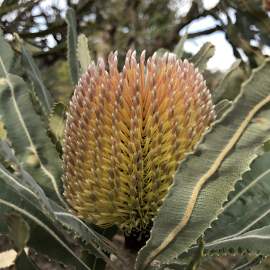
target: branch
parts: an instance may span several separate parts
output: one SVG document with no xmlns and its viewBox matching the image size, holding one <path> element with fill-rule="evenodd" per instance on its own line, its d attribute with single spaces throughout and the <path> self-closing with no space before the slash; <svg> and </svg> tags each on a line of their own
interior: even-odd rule
<svg viewBox="0 0 270 270">
<path fill-rule="evenodd" d="M 60 44 L 46 51 L 42 51 L 34 53 L 33 54 L 34 57 L 41 57 L 47 55 L 53 55 L 58 54 L 62 52 L 65 52 L 67 45 L 66 41 L 62 41 L 64 42 L 58 43 Z"/>
<path fill-rule="evenodd" d="M 19 35 L 23 38 L 32 38 L 45 36 L 53 33 L 60 32 L 58 31 L 66 28 L 65 21 L 63 20 L 50 25 L 46 30 L 42 30 L 38 32 L 20 32 Z"/>
<path fill-rule="evenodd" d="M 175 28 L 171 35 L 165 40 L 164 40 L 163 44 L 159 45 L 159 47 L 153 49 L 155 50 L 161 47 L 168 49 L 172 49 L 173 46 L 178 42 L 180 37 L 179 32 L 193 21 L 197 19 L 211 15 L 216 12 L 220 9 L 220 4 L 217 5 L 217 6 L 210 10 L 205 10 L 201 13 L 198 5 L 194 0 L 190 9 L 186 16 L 182 18 L 182 19 L 179 24 L 175 26 Z"/>
<path fill-rule="evenodd" d="M 9 5 L 11 4 L 9 4 L 1 6 L 0 12 L 0 16 L 4 15 L 5 14 L 13 11 L 17 9 L 30 7 L 38 3 L 39 2 L 41 1 L 39 0 L 36 0 L 32 1 L 26 2 L 19 4 L 17 3 Z"/>
<path fill-rule="evenodd" d="M 199 32 L 191 33 L 188 34 L 188 38 L 195 38 L 199 36 L 212 34 L 213 33 L 217 31 L 224 31 L 224 29 L 219 25 L 218 25 L 214 27 L 209 29 L 204 30 Z"/>
</svg>

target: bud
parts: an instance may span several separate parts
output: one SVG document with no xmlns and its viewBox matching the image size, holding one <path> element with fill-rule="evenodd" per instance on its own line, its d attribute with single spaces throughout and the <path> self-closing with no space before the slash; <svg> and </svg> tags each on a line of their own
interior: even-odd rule
<svg viewBox="0 0 270 270">
<path fill-rule="evenodd" d="M 200 138 L 202 134 L 214 119 L 215 115 L 210 93 L 201 74 L 187 60 L 181 61 L 173 54 L 168 53 L 160 58 L 155 54 L 145 62 L 145 52 L 142 53 L 138 63 L 136 59 L 136 52 L 131 50 L 126 54 L 125 64 L 121 72 L 118 68 L 117 53 L 111 53 L 108 58 L 108 69 L 103 60 L 99 60 L 97 64 L 92 63 L 80 80 L 72 98 L 66 122 L 64 144 L 64 174 L 63 179 L 66 198 L 76 215 L 103 228 L 116 224 L 124 231 L 143 230 L 148 226 L 160 207 L 171 185 L 178 164 L 184 157 L 187 152 L 191 151 Z"/>
</svg>

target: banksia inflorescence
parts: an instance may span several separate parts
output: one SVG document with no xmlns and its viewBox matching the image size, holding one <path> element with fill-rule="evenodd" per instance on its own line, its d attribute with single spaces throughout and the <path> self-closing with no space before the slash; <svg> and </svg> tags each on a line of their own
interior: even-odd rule
<svg viewBox="0 0 270 270">
<path fill-rule="evenodd" d="M 80 80 L 71 101 L 66 124 L 64 144 L 64 177 L 65 197 L 75 213 L 80 217 L 100 226 L 105 227 L 115 224 L 128 233 L 133 229 L 142 230 L 146 228 L 156 214 L 171 184 L 178 164 L 183 158 L 187 152 L 191 151 L 215 116 L 210 93 L 206 86 L 202 76 L 194 66 L 186 60 L 182 61 L 172 54 L 167 53 L 160 58 L 155 54 L 145 62 L 145 52 L 141 54 L 138 64 L 135 51 L 130 51 L 126 55 L 125 64 L 121 72 L 118 70 L 117 53 L 111 53 L 108 58 L 108 66 L 107 70 L 103 60 L 99 60 L 97 64 L 92 63 Z"/>
</svg>

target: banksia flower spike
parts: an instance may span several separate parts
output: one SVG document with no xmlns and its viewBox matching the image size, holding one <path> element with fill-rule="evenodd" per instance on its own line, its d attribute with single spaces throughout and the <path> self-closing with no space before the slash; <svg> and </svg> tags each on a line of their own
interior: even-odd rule
<svg viewBox="0 0 270 270">
<path fill-rule="evenodd" d="M 80 217 L 102 227 L 117 225 L 126 232 L 145 229 L 151 222 L 169 189 L 178 164 L 184 157 L 187 152 L 191 151 L 215 116 L 210 94 L 200 73 L 187 60 L 181 61 L 175 55 L 167 53 L 160 58 L 155 54 L 145 62 L 145 52 L 142 53 L 137 63 L 135 51 L 130 50 L 126 55 L 125 64 L 122 71 L 118 71 L 117 53 L 111 53 L 108 58 L 108 65 L 107 69 L 103 60 L 99 60 L 97 64 L 92 63 L 80 80 L 71 101 L 66 123 L 64 145 L 64 173 L 63 180 L 65 190 L 64 194 L 73 211 Z"/>
</svg>

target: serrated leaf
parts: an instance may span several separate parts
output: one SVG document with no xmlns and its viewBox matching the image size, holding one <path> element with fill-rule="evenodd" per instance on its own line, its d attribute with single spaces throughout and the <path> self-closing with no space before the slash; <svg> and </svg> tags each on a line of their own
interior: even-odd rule
<svg viewBox="0 0 270 270">
<path fill-rule="evenodd" d="M 19 215 L 14 213 L 12 213 L 7 216 L 8 229 L 9 233 L 9 237 L 12 241 L 14 245 L 15 250 L 19 253 L 21 253 L 24 248 L 25 248 L 30 236 L 30 228 L 26 221 Z"/>
<path fill-rule="evenodd" d="M 63 207 L 48 199 L 45 194 L 32 177 L 21 167 L 6 141 L 0 141 L 0 156 L 3 155 L 12 163 L 16 173 L 16 176 L 6 169 L 0 164 L 0 177 L 6 184 L 11 186 L 22 196 L 26 199 L 28 199 L 30 195 L 30 200 L 39 211 L 40 211 L 50 219 L 55 222 L 55 224 L 59 223 L 63 227 L 72 232 L 72 235 L 82 240 L 84 245 L 91 245 L 91 251 L 88 246 L 88 252 L 99 258 L 103 258 L 107 263 L 111 263 L 103 251 L 114 254 L 124 262 L 125 260 L 118 251 L 116 247 L 113 246 L 111 242 L 96 232 L 82 221 L 78 218 L 70 213 L 65 209 Z M 38 249 L 42 249 L 41 245 Z M 37 240 L 36 244 L 39 244 Z"/>
<path fill-rule="evenodd" d="M 91 244 L 92 250 L 87 249 L 89 253 L 94 255 L 95 258 L 100 258 L 104 261 L 111 265 L 112 269 L 115 269 L 111 263 L 108 258 L 104 253 L 105 252 L 112 254 L 119 258 L 124 265 L 126 264 L 125 259 L 122 255 L 113 244 L 113 243 L 101 235 L 96 232 L 88 226 L 85 223 L 75 216 L 71 214 L 66 211 L 64 211 L 58 207 L 56 207 L 54 213 L 58 221 L 66 228 L 74 233 L 76 237 L 78 237 L 87 245 Z"/>
<path fill-rule="evenodd" d="M 270 185 L 269 181 L 270 173 L 270 152 L 266 152 L 255 160 L 251 166 L 251 170 L 244 174 L 241 182 L 237 183 L 235 191 L 230 194 L 228 203 L 224 207 L 223 213 L 219 216 L 218 220 L 214 222 L 211 229 L 206 232 L 206 252 L 215 252 L 216 246 L 212 243 L 218 243 L 226 240 L 226 245 L 228 249 L 233 250 L 237 253 L 237 246 L 230 246 L 229 243 L 233 243 L 233 241 L 227 242 L 228 239 L 232 239 L 240 236 L 252 230 L 261 228 L 270 225 L 270 207 L 269 203 L 270 199 Z M 254 239 L 253 248 L 247 250 L 256 253 L 260 253 L 260 239 L 257 244 Z M 268 250 L 268 256 L 270 253 L 270 244 Z M 270 112 L 267 117 L 270 118 Z"/>
<path fill-rule="evenodd" d="M 137 262 L 137 269 L 146 269 L 154 261 L 167 262 L 176 257 L 188 249 L 210 225 L 220 212 L 229 192 L 233 190 L 235 184 L 249 168 L 250 163 L 254 160 L 261 149 L 264 142 L 270 135 L 270 119 L 265 116 L 268 111 L 266 105 L 270 103 L 270 60 L 255 70 L 250 78 L 242 87 L 241 93 L 235 101 L 231 109 L 206 135 L 195 151 L 182 162 L 175 176 L 174 182 L 154 222 L 150 239 L 144 248 L 140 251 Z"/>
<path fill-rule="evenodd" d="M 15 265 L 17 270 L 34 270 L 38 269 L 34 263 L 32 262 L 31 258 L 28 257 L 24 249 L 25 249 L 27 244 L 30 237 L 30 227 L 26 221 L 19 215 L 16 213 L 12 213 L 7 215 L 8 233 L 9 237 L 12 241 L 14 247 L 17 252 L 17 255 L 15 261 Z"/>
<path fill-rule="evenodd" d="M 0 177 L 1 190 L 0 188 L 0 204 L 2 208 L 4 207 L 5 212 L 10 211 L 15 211 L 23 216 L 27 221 L 31 227 L 31 237 L 29 241 L 29 246 L 37 249 L 41 244 L 47 252 L 51 252 L 50 248 L 43 246 L 45 242 L 33 242 L 30 240 L 35 240 L 42 235 L 46 237 L 46 239 L 50 239 L 51 243 L 58 249 L 58 253 L 50 254 L 52 258 L 56 257 L 61 261 L 65 263 L 73 265 L 77 267 L 77 269 L 90 269 L 74 252 L 71 248 L 66 240 L 53 224 L 53 222 L 48 218 L 40 211 L 37 208 L 31 201 L 31 197 L 22 196 L 10 186 L 6 185 Z M 35 227 L 41 228 L 42 232 L 38 234 L 33 237 Z"/>
<path fill-rule="evenodd" d="M 226 99 L 224 99 L 220 101 L 215 105 L 216 118 L 219 119 L 225 114 L 227 110 L 229 110 L 232 104 L 232 102 Z"/>
<path fill-rule="evenodd" d="M 184 53 L 184 44 L 187 39 L 188 35 L 188 34 L 187 30 L 184 35 L 183 35 L 178 43 L 175 47 L 173 52 L 177 55 L 178 58 L 182 58 L 182 57 Z"/>
<path fill-rule="evenodd" d="M 65 126 L 65 117 L 66 109 L 65 105 L 61 103 L 54 104 L 52 112 L 49 117 L 48 124 L 50 132 L 51 132 L 56 140 L 62 145 L 63 141 L 64 132 Z"/>
<path fill-rule="evenodd" d="M 42 79 L 41 74 L 34 60 L 30 54 L 27 50 L 23 44 L 21 48 L 22 57 L 24 65 L 25 68 L 30 77 L 34 84 L 34 88 L 36 95 L 38 98 L 42 106 L 45 110 L 47 114 L 50 112 L 52 104 L 52 98 L 48 90 L 44 84 Z"/>
<path fill-rule="evenodd" d="M 4 129 L 4 124 L 1 120 L 0 118 L 0 141 L 2 139 L 6 139 L 7 134 L 5 128 Z"/>
<path fill-rule="evenodd" d="M 53 218 L 55 213 L 50 212 L 51 207 L 44 207 L 44 202 L 42 197 L 36 195 L 35 190 L 30 189 L 27 184 L 19 179 L 0 165 L 0 187 L 1 185 L 0 194 L 0 205 L 2 214 L 9 211 L 9 209 L 23 215 L 27 220 L 31 226 L 31 236 L 28 245 L 38 251 L 48 255 L 58 261 L 68 264 L 74 265 L 78 267 L 78 269 L 89 269 L 73 251 L 69 245 L 62 232 L 59 231 L 59 225 L 55 226 L 58 220 Z M 33 181 L 32 186 L 37 184 Z"/>
<path fill-rule="evenodd" d="M 71 80 L 74 86 L 75 85 L 76 85 L 78 81 L 79 77 L 79 68 L 77 58 L 77 30 L 76 15 L 74 9 L 70 8 L 69 8 L 66 13 L 66 17 L 65 18 L 68 26 L 67 31 L 68 29 L 67 36 L 67 42 L 68 54 L 67 54 L 69 65 Z"/>
<path fill-rule="evenodd" d="M 32 247 L 38 251 L 40 250 L 54 258 L 68 264 L 74 265 L 80 269 L 89 269 L 74 252 L 62 232 L 56 224 L 52 214 L 40 206 L 43 204 L 41 199 L 37 196 L 35 192 L 30 189 L 27 185 L 25 186 L 25 182 L 15 176 L 1 165 L 0 166 L 0 187 L 1 185 L 0 194 L 0 200 L 1 214 L 8 213 L 14 211 L 23 216 L 23 217 L 31 227 L 31 235 L 28 243 L 28 247 Z M 41 237 L 45 237 L 45 239 L 49 241 L 47 246 L 42 241 L 38 241 Z M 51 254 L 52 248 L 48 248 L 50 243 L 56 250 Z M 2 220 L 2 225 L 7 224 L 3 220 L 3 216 L 0 216 Z M 36 235 L 35 232 L 38 227 L 39 231 Z M 5 228 L 0 226 L 2 231 Z M 32 185 L 35 185 L 34 180 Z"/>
<path fill-rule="evenodd" d="M 218 251 L 218 250 L 222 251 L 227 250 L 234 250 L 241 253 L 242 252 L 251 252 L 255 254 L 268 255 L 269 255 L 270 249 L 270 225 L 266 226 L 265 226 L 258 229 L 251 230 L 238 236 L 233 237 L 231 238 L 227 238 L 221 241 L 214 241 L 211 243 L 207 244 L 207 249 L 212 249 Z"/>
<path fill-rule="evenodd" d="M 10 67 L 11 68 L 14 61 L 14 53 L 13 51 L 7 42 L 5 41 L 2 30 L 0 28 L 0 50 L 2 58 L 2 60 L 5 65 L 6 70 L 9 71 L 10 71 Z M 0 77 L 3 77 L 5 74 L 3 69 L 0 65 Z"/>
<path fill-rule="evenodd" d="M 247 75 L 243 69 L 240 65 L 240 60 L 237 60 L 232 66 L 224 76 L 224 77 L 220 82 L 216 89 L 213 91 L 212 95 L 214 103 L 216 103 L 224 99 L 232 100 L 238 95 L 241 88 L 241 85 L 244 80 L 247 79 Z"/>
<path fill-rule="evenodd" d="M 214 45 L 209 42 L 206 42 L 201 48 L 190 60 L 194 65 L 196 67 L 201 71 L 203 71 L 204 70 L 209 59 L 213 56 L 215 52 L 215 48 Z"/>
<path fill-rule="evenodd" d="M 1 162 L 14 163 L 12 164 L 17 163 L 17 160 L 14 154 L 14 150 L 11 149 L 10 144 L 6 139 L 0 139 L 0 158 Z"/>
<path fill-rule="evenodd" d="M 78 57 L 79 65 L 80 63 L 81 74 L 85 72 L 87 69 L 91 61 L 90 51 L 89 50 L 88 45 L 88 41 L 87 37 L 83 34 L 80 34 L 78 38 L 77 56 Z"/>
<path fill-rule="evenodd" d="M 15 175 L 9 171 L 0 163 L 0 177 L 2 177 L 2 180 L 11 185 L 20 193 L 25 194 L 27 197 L 30 193 L 33 197 L 32 199 L 36 206 L 38 207 L 48 215 L 52 215 L 53 210 L 51 206 L 49 201 L 44 192 L 41 188 L 32 177 L 32 176 L 25 171 L 15 156 L 13 151 L 10 147 L 7 141 L 0 140 L 0 157 L 3 157 L 8 163 L 12 165 Z"/>
<path fill-rule="evenodd" d="M 59 188 L 61 184 L 60 178 L 62 174 L 61 164 L 55 148 L 47 135 L 39 116 L 35 114 L 35 112 L 30 101 L 28 88 L 24 81 L 16 75 L 8 74 L 1 56 L 0 57 L 0 65 L 5 72 L 5 77 L 0 84 L 0 113 L 5 124 L 9 139 L 10 139 L 18 157 L 25 167 L 46 191 L 63 202 Z"/>
</svg>

